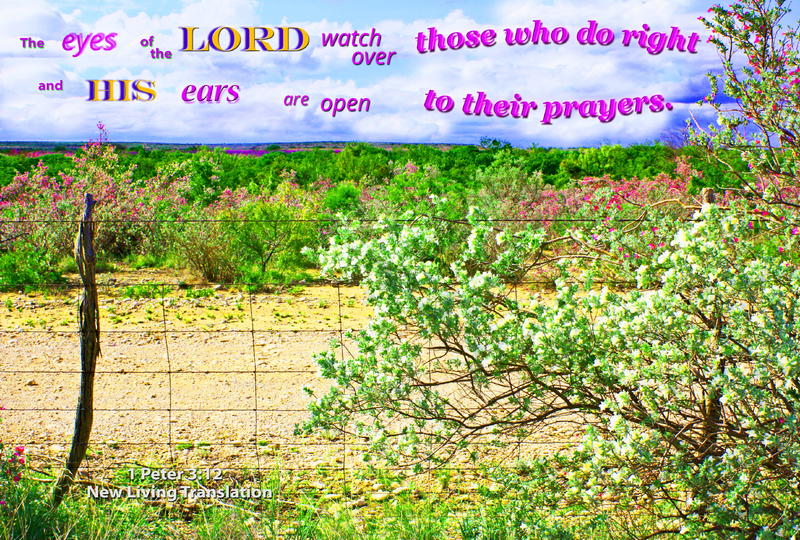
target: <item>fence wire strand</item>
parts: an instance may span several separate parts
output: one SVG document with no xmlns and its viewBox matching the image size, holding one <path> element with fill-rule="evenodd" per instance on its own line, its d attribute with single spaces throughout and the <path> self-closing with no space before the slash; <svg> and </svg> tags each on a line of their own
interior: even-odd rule
<svg viewBox="0 0 800 540">
<path fill-rule="evenodd" d="M 219 426 L 219 439 L 203 440 L 210 447 L 253 449 L 255 467 L 212 464 L 221 470 L 255 474 L 260 478 L 274 473 L 267 464 L 264 448 L 267 444 L 277 445 L 282 449 L 332 448 L 338 450 L 340 463 L 331 465 L 286 463 L 280 467 L 283 472 L 339 471 L 342 481 L 337 484 L 342 494 L 351 493 L 350 481 L 358 465 L 349 453 L 367 448 L 365 443 L 344 433 L 339 441 L 324 441 L 281 434 L 276 419 L 269 415 L 299 415 L 309 413 L 307 408 L 280 406 L 280 400 L 267 408 L 261 380 L 272 375 L 304 375 L 306 382 L 318 379 L 318 370 L 295 367 L 262 369 L 258 363 L 264 352 L 256 337 L 294 335 L 303 336 L 302 345 L 310 345 L 309 339 L 316 340 L 338 337 L 340 359 L 343 363 L 354 354 L 347 340 L 347 331 L 361 329 L 345 322 L 343 289 L 355 284 L 332 280 L 306 284 L 335 288 L 336 318 L 329 326 L 306 328 L 258 327 L 256 304 L 264 298 L 280 297 L 285 290 L 254 292 L 259 283 L 245 282 L 172 282 L 162 279 L 144 282 L 128 278 L 105 280 L 101 277 L 97 287 L 101 294 L 100 307 L 110 298 L 125 298 L 125 288 L 145 284 L 158 288 L 158 298 L 124 299 L 143 304 L 160 303 L 160 321 L 150 321 L 152 328 L 135 329 L 103 328 L 100 337 L 137 336 L 145 340 L 156 335 L 158 346 L 163 352 L 164 369 L 147 368 L 147 364 L 156 360 L 144 354 L 135 357 L 141 366 L 129 365 L 117 368 L 104 367 L 104 361 L 95 372 L 98 376 L 140 376 L 153 381 L 165 375 L 166 403 L 161 407 L 133 406 L 95 407 L 97 413 L 165 413 L 166 427 L 161 432 L 167 439 L 138 440 L 134 437 L 115 440 L 94 440 L 92 445 L 113 452 L 127 447 L 139 451 L 167 449 L 170 467 L 178 467 L 182 461 L 177 452 L 187 444 L 177 432 L 179 415 L 186 413 L 252 413 L 252 444 L 240 433 L 239 440 L 231 440 L 226 426 Z M 172 328 L 172 314 L 182 310 L 171 303 L 171 293 L 182 290 L 213 288 L 217 291 L 247 294 L 249 327 L 240 329 Z M 252 369 L 212 366 L 207 369 L 178 367 L 179 346 L 186 337 L 195 334 L 208 336 L 249 335 L 249 352 L 252 356 Z M 206 406 L 198 401 L 192 406 L 178 406 L 176 378 L 186 375 L 252 376 L 252 407 Z M 0 376 L 6 385 L 23 384 L 22 379 L 31 376 L 78 376 L 82 370 L 48 366 L 33 370 L 19 362 L 14 368 L 0 367 Z M 318 223 L 342 222 L 336 219 L 256 220 L 244 219 L 140 220 L 98 220 L 97 224 L 140 223 L 144 224 L 309 222 Z M 47 328 L 0 328 L 4 341 L 18 335 L 36 339 L 46 336 L 51 346 L 59 338 L 72 338 L 80 330 Z M 556 451 L 576 443 L 576 439 L 554 438 L 546 440 L 524 439 L 520 436 L 508 444 L 515 459 L 524 459 L 524 448 L 540 448 Z M 68 295 L 82 287 L 75 280 L 62 283 L 4 283 L 5 290 L 19 291 L 23 298 L 29 288 L 51 290 L 57 294 Z M 41 425 L 46 424 L 45 419 L 72 412 L 68 406 L 31 406 L 20 403 L 9 407 L 5 412 L 15 414 L 37 414 Z M 464 464 L 440 466 L 427 459 L 422 471 L 429 484 L 435 483 L 434 471 L 479 472 L 482 467 Z M 519 301 L 520 288 L 534 288 L 538 291 L 553 287 L 555 281 L 547 279 L 521 279 L 508 285 L 514 300 Z M 480 221 L 502 224 L 519 223 L 598 223 L 601 219 L 547 219 L 526 218 L 522 219 L 489 219 Z M 78 224 L 79 220 L 6 220 L 0 220 L 0 226 L 26 224 L 46 225 L 59 224 Z M 37 298 L 29 308 L 33 310 L 46 306 L 74 307 L 74 299 L 46 299 L 42 302 Z M 82 475 L 110 474 L 112 465 L 91 463 L 82 468 Z M 106 359 L 118 348 L 134 346 L 105 342 L 102 346 Z M 634 282 L 621 280 L 595 281 L 599 285 L 630 287 Z M 45 442 L 33 440 L 18 442 L 32 448 L 50 447 L 56 440 Z M 494 448 L 497 442 L 477 440 L 469 443 L 479 448 Z M 228 347 L 229 356 L 212 360 L 227 366 L 235 351 Z M 412 474 L 411 468 L 386 466 L 384 470 Z M 218 397 L 225 391 L 208 380 L 212 394 Z M 624 223 L 644 221 L 639 219 L 616 218 L 609 221 Z M 358 223 L 371 224 L 379 220 L 361 219 Z M 434 360 L 429 348 L 427 360 L 429 367 Z M 120 417 L 118 425 L 133 431 Z M 448 223 L 467 224 L 466 220 L 448 220 Z M 396 219 L 399 223 L 411 222 L 415 219 Z M 104 389 L 98 384 L 98 398 Z M 48 386 L 36 384 L 44 391 Z M 244 392 L 244 387 L 232 391 Z"/>
</svg>

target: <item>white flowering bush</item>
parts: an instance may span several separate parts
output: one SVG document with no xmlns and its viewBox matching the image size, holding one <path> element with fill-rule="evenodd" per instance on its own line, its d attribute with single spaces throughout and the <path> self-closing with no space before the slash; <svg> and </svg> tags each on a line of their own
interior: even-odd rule
<svg viewBox="0 0 800 540">
<path fill-rule="evenodd" d="M 547 425 L 569 421 L 581 432 L 571 450 L 530 462 L 527 475 L 505 481 L 541 505 L 562 508 L 574 506 L 636 517 L 648 525 L 634 534 L 685 533 L 694 537 L 789 536 L 800 532 L 800 442 L 796 433 L 800 400 L 800 270 L 797 264 L 798 230 L 789 214 L 753 222 L 741 204 L 728 208 L 706 205 L 684 224 L 651 212 L 647 230 L 672 231 L 661 247 L 638 259 L 628 258 L 633 238 L 646 246 L 648 239 L 631 230 L 627 237 L 608 232 L 574 231 L 566 239 L 575 252 L 561 264 L 554 297 L 515 295 L 508 282 L 526 274 L 534 266 L 547 263 L 553 247 L 540 229 L 511 235 L 500 231 L 474 211 L 469 217 L 470 236 L 455 261 L 449 264 L 436 257 L 439 229 L 436 220 L 382 221 L 367 240 L 344 226 L 320 259 L 325 272 L 360 281 L 375 312 L 366 329 L 348 334 L 356 346 L 343 353 L 340 343 L 317 357 L 323 376 L 334 381 L 332 388 L 314 402 L 304 430 L 337 430 L 370 441 L 373 454 L 394 462 L 445 461 L 461 449 L 475 450 L 474 441 L 547 440 Z M 636 285 L 616 292 L 594 284 L 611 264 Z"/>
</svg>

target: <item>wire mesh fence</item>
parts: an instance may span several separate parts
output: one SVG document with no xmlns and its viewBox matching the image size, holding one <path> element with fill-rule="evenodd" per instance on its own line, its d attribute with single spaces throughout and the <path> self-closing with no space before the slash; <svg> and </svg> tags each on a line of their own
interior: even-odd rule
<svg viewBox="0 0 800 540">
<path fill-rule="evenodd" d="M 346 479 L 360 465 L 367 444 L 341 436 L 336 440 L 294 435 L 294 425 L 305 420 L 309 398 L 303 388 L 325 390 L 327 382 L 320 378 L 312 354 L 326 350 L 333 339 L 343 342 L 342 354 L 353 354 L 345 332 L 363 328 L 369 316 L 360 288 L 343 284 L 321 285 L 291 292 L 257 293 L 226 286 L 213 291 L 213 295 L 191 298 L 193 291 L 208 291 L 205 284 L 178 287 L 175 283 L 158 283 L 154 298 L 126 299 L 121 291 L 137 284 L 125 282 L 99 286 L 102 354 L 96 369 L 95 421 L 89 455 L 81 472 L 106 482 L 134 462 L 265 475 L 280 469 L 284 474 L 337 470 Z M 5 436 L 39 454 L 59 459 L 68 446 L 81 371 L 77 355 L 78 335 L 73 328 L 78 286 L 60 285 L 50 291 L 16 293 L 0 319 L 0 384 L 9 391 L 4 398 Z M 522 446 L 553 450 L 575 442 L 567 437 L 514 442 L 517 454 Z M 480 464 L 463 462 L 436 470 L 477 471 Z M 491 451 L 496 440 L 477 444 Z"/>
<path fill-rule="evenodd" d="M 313 355 L 328 349 L 334 339 L 343 345 L 339 354 L 352 356 L 355 352 L 346 332 L 364 329 L 371 314 L 363 290 L 354 284 L 335 281 L 287 284 L 272 291 L 257 290 L 256 284 L 238 282 L 222 283 L 168 276 L 164 271 L 148 270 L 101 276 L 98 282 L 101 356 L 95 371 L 94 425 L 87 455 L 78 477 L 96 483 L 124 483 L 141 478 L 142 471 L 178 470 L 178 479 L 201 476 L 208 482 L 274 481 L 275 477 L 295 495 L 323 490 L 328 495 L 352 493 L 354 484 L 373 466 L 364 459 L 368 443 L 346 435 L 296 435 L 295 426 L 308 418 L 309 388 L 318 394 L 331 384 L 320 377 Z M 3 398 L 4 438 L 25 446 L 31 454 L 58 465 L 68 451 L 81 373 L 76 315 L 80 284 L 75 279 L 62 283 L 7 283 L 0 315 L 0 386 L 7 390 Z M 478 439 L 444 465 L 426 461 L 415 467 L 382 465 L 383 472 L 418 479 L 420 492 L 432 489 L 434 476 L 447 475 L 447 483 L 469 493 L 479 489 L 483 463 L 556 452 L 577 442 L 577 426 L 555 426 L 540 436 L 523 439 Z M 552 279 L 523 279 L 508 285 L 508 293 L 520 298 L 552 286 Z M 535 219 L 497 220 L 498 226 L 519 221 L 542 223 Z M 610 280 L 608 285 L 625 286 L 630 283 Z M 113 227 L 114 223 L 100 221 L 100 226 Z"/>
</svg>

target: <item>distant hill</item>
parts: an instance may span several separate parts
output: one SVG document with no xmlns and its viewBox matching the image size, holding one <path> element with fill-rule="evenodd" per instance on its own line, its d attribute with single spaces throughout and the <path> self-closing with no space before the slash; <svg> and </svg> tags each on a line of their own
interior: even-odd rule
<svg viewBox="0 0 800 540">
<path fill-rule="evenodd" d="M 331 149 L 342 148 L 349 142 L 335 141 L 261 143 L 215 143 L 211 144 L 189 143 L 177 143 L 125 142 L 109 141 L 114 145 L 121 148 L 130 149 L 139 147 L 151 150 L 155 149 L 184 151 L 198 149 L 202 147 L 212 148 L 221 147 L 243 152 L 255 151 L 301 149 Z M 0 141 L 0 152 L 7 152 L 11 150 L 17 150 L 26 152 L 35 151 L 52 152 L 75 151 L 87 142 L 61 141 Z M 456 146 L 473 146 L 466 145 L 443 143 L 419 143 L 410 146 L 428 146 L 442 149 L 446 149 Z M 368 143 L 373 146 L 388 149 L 392 149 L 410 145 L 406 143 L 379 142 L 377 143 Z"/>
</svg>

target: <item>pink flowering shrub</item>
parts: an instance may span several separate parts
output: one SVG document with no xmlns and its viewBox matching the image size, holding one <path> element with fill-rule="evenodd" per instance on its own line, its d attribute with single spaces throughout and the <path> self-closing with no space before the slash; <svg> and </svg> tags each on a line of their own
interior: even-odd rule
<svg viewBox="0 0 800 540">
<path fill-rule="evenodd" d="M 118 255 L 144 250 L 149 246 L 160 243 L 155 234 L 154 220 L 176 214 L 186 202 L 184 196 L 187 180 L 180 170 L 165 170 L 144 181 L 133 181 L 133 168 L 121 167 L 115 147 L 106 143 L 104 128 L 100 124 L 101 138 L 82 147 L 80 152 L 73 156 L 74 169 L 68 174 L 62 172 L 55 176 L 50 176 L 46 166 L 41 162 L 33 171 L 15 176 L 11 183 L 0 190 L 0 217 L 15 222 L 8 224 L 7 235 L 56 259 L 71 254 L 76 228 L 75 221 L 81 219 L 84 194 L 91 193 L 97 202 L 93 219 L 99 222 L 94 245 L 98 251 Z"/>
<path fill-rule="evenodd" d="M 688 185 L 692 178 L 702 174 L 692 169 L 684 158 L 678 158 L 675 176 L 660 174 L 653 178 L 621 180 L 613 180 L 607 176 L 600 178 L 585 178 L 573 187 L 561 190 L 543 189 L 533 199 L 521 202 L 517 216 L 522 219 L 541 220 L 543 227 L 551 227 L 558 220 L 594 221 L 599 220 L 630 219 L 639 215 L 648 204 L 670 202 L 673 208 L 692 203 L 693 198 L 687 192 Z"/>
<path fill-rule="evenodd" d="M 780 192 L 763 191 L 763 188 L 776 182 L 781 185 L 797 184 L 800 160 L 800 87 L 800 35 L 795 22 L 785 27 L 783 23 L 789 12 L 788 3 L 783 0 L 744 0 L 727 6 L 715 5 L 708 10 L 709 16 L 699 18 L 711 33 L 710 42 L 717 48 L 722 64 L 722 76 L 711 75 L 711 92 L 704 100 L 717 112 L 717 126 L 695 126 L 692 139 L 702 146 L 738 150 L 750 169 L 745 173 L 733 172 L 750 191 L 773 201 L 781 201 Z M 759 180 L 769 178 L 771 182 L 759 185 Z"/>
</svg>

